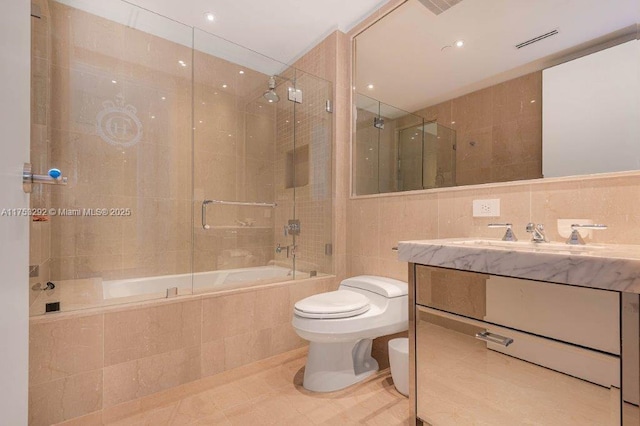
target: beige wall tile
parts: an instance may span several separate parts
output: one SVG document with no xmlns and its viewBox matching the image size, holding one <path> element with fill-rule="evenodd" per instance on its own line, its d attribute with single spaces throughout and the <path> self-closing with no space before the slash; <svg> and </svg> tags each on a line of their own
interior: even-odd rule
<svg viewBox="0 0 640 426">
<path fill-rule="evenodd" d="M 256 291 L 256 295 L 254 300 L 253 315 L 253 330 L 263 328 L 267 325 L 271 327 L 290 322 L 292 313 L 289 306 L 289 292 L 288 288 L 284 286 L 280 286 Z"/>
<path fill-rule="evenodd" d="M 433 218 L 437 217 L 438 201 L 436 195 L 427 195 L 423 196 L 403 197 L 388 197 L 380 200 L 380 224 L 379 255 L 380 259 L 395 260 L 398 252 L 392 251 L 392 247 L 397 247 L 399 241 L 410 239 L 427 239 L 436 237 L 438 222 Z M 374 240 L 368 244 L 375 244 L 378 242 Z"/>
<path fill-rule="evenodd" d="M 271 355 L 270 349 L 271 347 L 271 329 L 267 328 L 242 334 L 237 334 L 224 338 L 225 356 L 225 368 L 226 370 L 241 366 L 267 357 Z"/>
<path fill-rule="evenodd" d="M 492 122 L 495 126 L 500 123 L 505 123 L 517 120 L 529 120 L 542 118 L 542 71 L 539 71 L 493 86 Z"/>
<path fill-rule="evenodd" d="M 148 395 L 198 379 L 201 372 L 201 360 L 200 345 L 188 348 L 183 348 L 173 351 L 110 366 L 104 368 L 104 408 Z"/>
<path fill-rule="evenodd" d="M 224 337 L 232 336 L 251 332 L 254 328 L 254 314 L 253 309 L 256 299 L 256 293 L 252 291 L 221 297 L 205 298 L 203 301 L 203 316 L 202 343 L 219 340 Z"/>
<path fill-rule="evenodd" d="M 201 312 L 203 303 L 199 300 L 180 303 L 174 303 L 143 309 L 105 314 L 105 366 L 108 366 L 186 348 L 196 347 L 200 346 L 200 340 L 202 319 Z"/>
<path fill-rule="evenodd" d="M 29 424 L 36 426 L 41 425 L 45 426 L 100 410 L 102 406 L 102 387 L 103 383 L 102 370 L 94 370 L 89 372 L 85 372 L 30 387 L 29 398 Z"/>
<path fill-rule="evenodd" d="M 349 218 L 347 230 L 347 253 L 358 256 L 365 256 L 378 257 L 379 253 L 379 244 L 370 244 L 371 241 L 377 241 L 380 235 L 379 200 L 374 198 L 368 199 L 352 200 L 349 204 Z"/>
<path fill-rule="evenodd" d="M 90 414 L 78 417 L 59 423 L 60 426 L 98 426 L 104 424 L 103 421 L 102 411 L 97 411 Z"/>
<path fill-rule="evenodd" d="M 52 322 L 31 324 L 29 332 L 29 378 L 30 386 L 34 386 L 80 373 L 103 368 L 103 315 L 90 316 Z"/>
<path fill-rule="evenodd" d="M 202 344 L 201 376 L 204 377 L 220 373 L 225 370 L 225 349 L 224 338 L 207 342 Z"/>
<path fill-rule="evenodd" d="M 274 355 L 279 354 L 305 346 L 307 343 L 304 339 L 300 338 L 295 331 L 290 321 L 271 328 L 270 355 Z M 294 314 L 291 312 L 289 316 L 291 318 Z"/>
</svg>

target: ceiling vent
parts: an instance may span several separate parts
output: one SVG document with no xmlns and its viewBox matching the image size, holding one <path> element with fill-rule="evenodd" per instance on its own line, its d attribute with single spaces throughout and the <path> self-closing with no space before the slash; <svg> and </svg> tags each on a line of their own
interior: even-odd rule
<svg viewBox="0 0 640 426">
<path fill-rule="evenodd" d="M 540 41 L 555 35 L 559 33 L 558 29 L 554 29 L 554 30 L 538 36 L 531 39 L 518 44 L 515 47 L 518 49 L 520 49 Z"/>
<path fill-rule="evenodd" d="M 462 1 L 463 0 L 419 0 L 426 8 L 436 15 L 438 15 L 444 12 Z"/>
</svg>

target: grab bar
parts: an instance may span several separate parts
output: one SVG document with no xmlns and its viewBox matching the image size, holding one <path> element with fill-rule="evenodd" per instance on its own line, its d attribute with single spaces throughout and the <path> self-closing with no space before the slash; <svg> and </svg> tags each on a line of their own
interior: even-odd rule
<svg viewBox="0 0 640 426">
<path fill-rule="evenodd" d="M 210 225 L 207 224 L 206 215 L 206 205 L 210 204 L 231 205 L 246 206 L 265 207 L 269 207 L 273 208 L 277 207 L 277 203 L 250 202 L 229 201 L 217 200 L 203 200 L 201 210 L 202 223 L 202 227 L 206 230 L 210 229 Z"/>
<path fill-rule="evenodd" d="M 266 207 L 270 207 L 274 208 L 277 207 L 277 203 L 250 202 L 229 201 L 215 200 L 206 200 L 202 203 L 207 204 L 213 203 L 214 204 L 228 205 L 251 206 Z"/>
</svg>

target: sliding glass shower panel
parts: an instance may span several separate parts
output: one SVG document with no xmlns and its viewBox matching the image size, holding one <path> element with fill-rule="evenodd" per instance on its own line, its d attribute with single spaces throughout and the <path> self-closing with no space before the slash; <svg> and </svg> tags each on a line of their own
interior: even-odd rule
<svg viewBox="0 0 640 426">
<path fill-rule="evenodd" d="M 33 18 L 35 76 L 33 80 L 34 105 L 32 155 L 36 161 L 34 172 L 43 173 L 50 167 L 58 167 L 68 179 L 68 185 L 42 188 L 48 194 L 35 193 L 33 203 L 49 207 L 48 214 L 38 217 L 32 228 L 50 243 L 37 262 L 44 266 L 37 280 L 41 285 L 52 280 L 56 290 L 36 292 L 33 314 L 44 312 L 46 303 L 60 302 L 60 311 L 167 296 L 168 288 L 180 294 L 191 293 L 191 68 L 192 28 L 120 1 L 96 2 L 67 0 L 37 2 L 39 17 Z M 159 279 L 167 276 L 175 277 L 170 280 Z"/>
<path fill-rule="evenodd" d="M 293 278 L 293 236 L 284 236 L 284 226 L 293 216 L 293 199 L 278 199 L 276 195 L 277 185 L 284 183 L 276 179 L 280 144 L 293 136 L 293 104 L 287 101 L 287 88 L 293 80 L 288 75 L 286 66 L 276 61 L 203 31 L 196 29 L 194 35 L 194 285 L 196 292 L 216 291 L 267 282 L 285 281 Z M 278 123 L 278 117 L 292 116 L 288 123 Z"/>
</svg>

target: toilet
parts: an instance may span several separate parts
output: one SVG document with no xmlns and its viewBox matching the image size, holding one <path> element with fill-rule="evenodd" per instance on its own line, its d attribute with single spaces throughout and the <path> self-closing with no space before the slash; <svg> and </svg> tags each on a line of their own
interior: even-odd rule
<svg viewBox="0 0 640 426">
<path fill-rule="evenodd" d="M 339 390 L 364 380 L 378 370 L 378 363 L 371 355 L 372 339 L 408 330 L 408 287 L 406 282 L 378 276 L 363 275 L 346 279 L 340 283 L 339 290 L 314 295 L 299 301 L 295 304 L 292 324 L 297 334 L 310 343 L 303 383 L 305 389 L 317 392 L 329 392 Z"/>
</svg>

